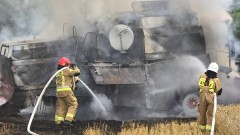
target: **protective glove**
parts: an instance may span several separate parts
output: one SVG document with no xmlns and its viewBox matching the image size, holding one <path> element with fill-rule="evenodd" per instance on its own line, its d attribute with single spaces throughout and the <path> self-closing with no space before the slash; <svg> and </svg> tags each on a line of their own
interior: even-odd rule
<svg viewBox="0 0 240 135">
<path fill-rule="evenodd" d="M 75 69 L 76 68 L 76 64 L 72 64 L 71 63 L 70 68 Z"/>
<path fill-rule="evenodd" d="M 220 96 L 222 93 L 222 88 L 217 92 L 217 96 Z"/>
<path fill-rule="evenodd" d="M 74 90 L 75 92 L 78 88 L 78 85 L 77 87 L 76 85 Z"/>
</svg>

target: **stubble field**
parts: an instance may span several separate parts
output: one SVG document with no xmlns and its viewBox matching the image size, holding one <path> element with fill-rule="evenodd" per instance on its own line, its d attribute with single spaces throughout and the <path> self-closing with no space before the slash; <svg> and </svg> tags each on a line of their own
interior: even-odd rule
<svg viewBox="0 0 240 135">
<path fill-rule="evenodd" d="M 82 135 L 80 134 L 89 135 L 196 135 L 207 134 L 200 131 L 198 127 L 197 119 L 173 119 L 169 120 L 155 119 L 157 120 L 145 121 L 114 121 L 112 120 L 108 121 L 104 120 L 82 121 L 78 121 L 75 126 L 71 128 L 69 127 L 56 127 L 53 121 L 35 120 L 32 125 L 31 130 L 42 135 Z M 240 135 L 240 105 L 233 105 L 223 106 L 219 105 L 216 116 L 216 122 L 215 135 Z M 19 116 L 13 116 L 9 117 L 0 117 L 0 134 L 2 135 L 6 134 L 7 135 L 21 135 L 28 134 L 26 130 L 27 125 L 28 121 L 24 119 Z"/>
</svg>

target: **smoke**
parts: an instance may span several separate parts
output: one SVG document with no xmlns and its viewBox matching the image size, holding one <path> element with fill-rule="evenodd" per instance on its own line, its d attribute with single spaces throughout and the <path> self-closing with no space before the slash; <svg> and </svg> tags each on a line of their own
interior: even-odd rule
<svg viewBox="0 0 240 135">
<path fill-rule="evenodd" d="M 71 1 L 60 0 L 56 2 L 55 0 L 50 0 L 32 1 L 28 0 L 10 1 L 4 0 L 0 2 L 0 25 L 0 41 L 8 40 L 14 37 L 34 36 L 36 35 L 44 38 L 49 37 L 53 38 L 57 37 L 62 36 L 63 32 L 63 24 L 67 22 L 65 29 L 66 34 L 70 33 L 73 28 L 69 27 L 75 25 L 79 31 L 78 35 L 85 36 L 86 32 L 94 31 L 105 32 L 108 27 L 108 22 L 112 21 L 118 13 L 122 11 L 131 10 L 131 2 L 133 1 L 125 0 L 120 1 L 114 0 L 94 0 L 90 1 L 84 0 L 79 1 L 77 0 L 69 0 Z"/>
<path fill-rule="evenodd" d="M 228 79 L 227 80 L 226 75 L 220 73 L 219 75 L 218 75 L 222 84 L 222 88 L 223 90 L 222 95 L 218 97 L 218 100 L 220 104 L 228 104 L 239 103 L 240 101 L 239 94 L 240 96 L 240 91 L 239 89 L 240 85 L 239 83 L 240 79 L 238 78 L 232 78 Z"/>
<path fill-rule="evenodd" d="M 53 0 L 47 0 L 35 1 L 23 0 L 11 2 L 4 0 L 0 2 L 1 7 L 0 12 L 1 19 L 0 20 L 0 34 L 1 32 L 0 41 L 6 40 L 12 37 L 37 35 L 43 37 L 58 37 L 63 35 L 63 25 L 65 22 L 65 31 L 68 35 L 73 32 L 71 26 L 76 25 L 79 35 L 84 36 L 87 32 L 96 31 L 103 33 L 107 32 L 112 26 L 111 21 L 116 17 L 119 12 L 127 11 L 131 11 L 131 3 L 134 1 L 125 0 L 121 1 L 113 0 L 94 0 L 90 1 L 84 0 L 79 1 L 77 0 L 69 0 L 71 1 L 60 0 L 57 2 Z M 193 0 L 180 0 L 182 1 L 172 0 L 170 3 L 173 10 L 178 13 L 184 11 L 181 9 L 186 9 L 190 8 L 197 13 L 201 25 L 203 25 L 204 32 L 206 35 L 206 41 L 208 46 L 211 50 L 215 50 L 220 46 L 224 47 L 230 35 L 229 26 L 232 20 L 230 16 L 227 12 L 227 8 L 231 5 L 232 0 L 214 0 L 209 2 L 208 0 L 197 1 Z M 214 55 L 212 59 L 217 59 Z M 130 18 L 125 17 L 126 20 Z M 212 52 L 216 54 L 216 51 Z"/>
<path fill-rule="evenodd" d="M 40 31 L 44 26 L 46 24 L 47 18 L 45 15 L 47 10 L 43 10 L 44 6 L 42 2 L 40 1 L 32 1 L 24 0 L 14 1 L 2 0 L 0 3 L 0 42 L 6 40 L 8 40 L 15 37 L 22 37 L 26 36 L 39 34 Z"/>
<path fill-rule="evenodd" d="M 7 101 L 5 98 L 1 97 L 0 98 L 0 106 L 4 105 Z"/>
<path fill-rule="evenodd" d="M 197 93 L 198 91 L 198 86 L 197 88 L 198 81 L 200 74 L 201 74 L 206 71 L 206 67 L 205 66 L 198 58 L 191 56 L 181 56 L 177 58 L 164 64 L 165 63 L 162 63 L 163 67 L 155 70 L 160 70 L 158 71 L 154 71 L 151 73 L 154 81 L 154 87 L 151 91 L 146 93 L 149 101 L 149 106 L 156 108 L 160 108 L 157 106 L 162 106 L 165 102 L 168 104 L 174 100 L 176 100 L 176 102 L 180 102 L 185 97 L 183 96 L 189 93 Z M 179 95 L 181 99 L 173 99 L 176 98 L 175 94 Z M 168 105 L 165 105 L 165 110 L 167 106 Z M 159 67 L 154 67 L 157 68 Z"/>
<path fill-rule="evenodd" d="M 213 0 L 209 1 L 207 0 L 203 0 L 199 1 L 189 0 L 192 10 L 196 12 L 198 16 L 200 23 L 203 27 L 204 32 L 206 40 L 207 49 L 207 53 L 209 53 L 211 58 L 211 61 L 216 61 L 219 65 L 227 67 L 229 66 L 229 51 L 228 46 L 230 45 L 237 44 L 237 42 L 233 36 L 231 28 L 232 18 L 228 12 L 229 8 L 232 4 L 233 0 Z M 235 96 L 240 94 L 238 83 L 239 79 L 233 77 L 238 76 L 237 74 L 236 76 L 237 69 L 236 65 L 232 64 L 233 71 L 234 72 L 229 75 L 233 78 L 228 79 L 227 80 L 226 75 L 221 74 L 219 75 L 222 83 L 223 91 L 224 89 L 222 96 L 219 97 L 220 103 L 226 104 L 239 102 L 239 96 Z M 238 49 L 237 52 L 235 53 L 238 53 Z M 234 41 L 232 42 L 229 41 Z"/>
<path fill-rule="evenodd" d="M 96 94 L 97 97 L 104 107 L 104 108 L 105 110 L 104 111 L 101 107 L 99 103 L 94 97 L 91 103 L 90 102 L 90 107 L 94 112 L 97 118 L 101 117 L 99 118 L 104 117 L 106 119 L 110 119 L 111 115 L 109 115 L 113 108 L 111 100 L 106 96 L 102 94 Z M 106 113 L 108 114 L 104 114 L 105 112 L 104 112 L 106 110 Z"/>
<path fill-rule="evenodd" d="M 172 90 L 189 90 L 198 83 L 198 81 L 200 74 L 206 71 L 206 67 L 204 65 L 198 58 L 191 56 L 181 56 L 171 61 L 165 63 L 164 67 L 162 67 L 158 69 L 161 75 L 162 76 L 156 75 L 158 74 L 153 75 L 153 79 L 158 86 L 164 86 L 169 87 L 169 85 L 165 85 L 168 84 L 174 83 L 174 85 L 170 85 L 171 89 L 172 87 Z"/>
<path fill-rule="evenodd" d="M 232 19 L 228 12 L 228 9 L 232 2 L 231 0 L 214 0 L 210 1 L 206 0 L 197 1 L 193 0 L 189 0 L 191 7 L 192 10 L 196 12 L 199 19 L 200 25 L 204 26 L 203 27 L 204 32 L 206 41 L 207 49 L 207 53 L 209 53 L 212 61 L 216 61 L 218 64 L 226 66 L 228 65 L 228 49 L 226 45 L 227 44 L 228 44 L 230 39 L 232 36 L 230 28 L 230 25 L 232 21 Z"/>
<path fill-rule="evenodd" d="M 188 12 L 194 12 L 196 15 L 200 26 L 204 27 L 203 28 L 204 33 L 206 42 L 207 51 L 210 55 L 212 61 L 214 61 L 223 66 L 228 66 L 228 46 L 227 46 L 233 38 L 232 32 L 231 28 L 232 18 L 228 12 L 229 8 L 232 4 L 232 0 L 211 0 L 213 1 L 203 0 L 199 1 L 193 0 L 171 0 L 170 3 L 170 7 L 173 12 L 178 14 L 180 15 L 174 20 L 181 24 L 187 22 L 187 19 L 181 19 L 184 18 L 189 18 L 188 14 L 185 13 Z"/>
<path fill-rule="evenodd" d="M 1 7 L 0 10 L 0 25 L 0 41 L 6 40 L 10 38 L 21 36 L 27 36 L 36 35 L 44 37 L 58 37 L 63 35 L 63 24 L 66 23 L 65 28 L 66 34 L 70 34 L 72 31 L 71 25 L 76 25 L 79 35 L 84 36 L 87 32 L 96 31 L 103 33 L 107 32 L 112 26 L 111 22 L 119 12 L 127 11 L 131 11 L 131 3 L 134 1 L 124 0 L 120 1 L 114 0 L 94 0 L 90 1 L 84 0 L 79 1 L 77 0 L 69 0 L 71 1 L 60 0 L 57 2 L 54 0 L 46 0 L 36 1 L 22 0 L 11 2 L 4 0 L 0 2 Z M 170 1 L 171 7 L 178 13 L 184 9 L 189 8 L 187 1 L 190 3 L 190 8 L 197 13 L 201 26 L 202 24 L 206 35 L 206 41 L 210 50 L 215 50 L 220 46 L 224 47 L 230 35 L 229 26 L 232 20 L 230 16 L 227 12 L 227 9 L 233 1 L 229 0 L 215 0 L 211 1 L 205 0 L 200 1 L 190 0 L 183 0 L 181 1 L 175 0 Z M 216 57 L 212 56 L 215 62 Z M 215 51 L 211 53 L 217 53 Z"/>
<path fill-rule="evenodd" d="M 131 116 L 131 118 L 139 119 L 155 117 L 182 117 L 178 115 L 183 111 L 181 102 L 188 93 L 197 93 L 199 89 L 197 85 L 200 74 L 206 71 L 206 67 L 198 58 L 191 56 L 179 56 L 172 60 L 168 60 L 164 62 L 155 63 L 148 67 L 149 79 L 148 77 L 149 84 L 136 86 L 122 85 L 117 88 L 116 96 L 116 100 L 114 100 L 114 105 L 118 105 L 125 108 L 130 107 L 141 108 L 137 110 L 132 110 L 133 114 L 128 114 L 127 110 L 121 110 L 118 112 L 118 118 L 127 119 Z M 182 96 L 175 100 L 176 95 Z"/>
<path fill-rule="evenodd" d="M 122 11 L 131 10 L 131 1 L 125 0 L 121 1 L 113 0 L 90 0 L 92 1 L 84 0 L 79 1 L 77 0 L 71 0 L 69 1 L 61 0 L 57 2 L 53 0 L 47 1 L 48 5 L 52 7 L 49 11 L 52 15 L 49 21 L 49 24 L 42 32 L 43 35 L 51 35 L 62 34 L 62 27 L 64 23 L 70 23 L 66 25 L 66 30 L 71 28 L 69 26 L 75 25 L 79 31 L 78 31 L 81 36 L 85 36 L 86 32 L 94 31 L 98 30 L 99 33 L 103 33 L 109 28 L 108 23 L 112 21 L 118 13 Z"/>
<path fill-rule="evenodd" d="M 69 36 L 72 32 L 72 26 L 75 25 L 80 36 L 85 36 L 86 33 L 92 31 L 97 31 L 100 33 L 107 33 L 112 26 L 112 20 L 115 19 L 119 12 L 127 11 L 131 11 L 131 0 L 90 0 L 67 0 L 42 0 L 38 1 L 22 0 L 14 1 L 2 0 L 0 3 L 0 41 L 8 40 L 14 37 L 38 35 L 38 36 L 52 38 L 62 36 L 63 32 L 63 24 L 65 24 L 65 34 Z M 185 10 L 191 10 L 196 12 L 200 23 L 203 27 L 207 45 L 207 49 L 210 54 L 212 61 L 215 61 L 221 65 L 227 65 L 228 61 L 228 54 L 224 53 L 227 48 L 225 46 L 232 35 L 229 27 L 231 23 L 232 19 L 227 12 L 227 10 L 232 1 L 230 0 L 188 0 L 184 1 L 174 0 L 170 3 L 173 10 L 181 15 Z M 199 75 L 206 70 L 203 64 L 197 58 L 190 56 L 183 56 L 177 58 L 171 62 L 164 64 L 152 71 L 153 79 L 155 82 L 155 91 L 151 91 L 149 95 L 154 95 L 165 89 L 177 90 L 179 92 L 183 92 L 180 90 L 188 90 L 197 84 Z M 237 89 L 231 80 L 222 79 L 223 87 L 226 91 L 220 99 L 226 100 L 225 99 L 238 94 Z M 112 110 L 112 106 L 111 101 L 105 95 L 97 95 L 107 110 Z M 94 99 L 90 106 L 97 116 L 102 117 L 101 109 L 97 102 Z M 124 16 L 125 21 L 127 22 L 131 20 L 131 16 Z M 159 102 L 159 99 L 153 102 L 149 101 L 151 105 L 149 106 L 156 106 L 152 103 Z M 153 50 L 149 50 L 149 52 L 153 52 L 155 50 L 163 50 L 163 48 L 156 48 Z M 160 100 L 166 100 L 167 96 Z M 181 20 L 181 16 L 178 17 L 177 19 Z"/>
</svg>

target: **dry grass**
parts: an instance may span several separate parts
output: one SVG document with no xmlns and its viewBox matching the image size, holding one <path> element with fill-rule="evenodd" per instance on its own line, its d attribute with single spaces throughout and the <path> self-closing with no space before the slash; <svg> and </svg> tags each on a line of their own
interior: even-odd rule
<svg viewBox="0 0 240 135">
<path fill-rule="evenodd" d="M 133 122 L 129 121 L 131 122 L 125 122 L 122 126 L 121 131 L 116 134 L 119 135 L 170 135 L 194 135 L 209 134 L 207 133 L 202 133 L 198 127 L 198 123 L 195 121 L 191 122 L 171 121 L 173 122 L 163 123 L 159 123 L 151 125 L 151 126 Z M 230 105 L 226 106 L 218 106 L 218 108 L 216 116 L 216 122 L 215 135 L 240 135 L 240 105 Z M 86 135 L 104 135 L 113 134 L 105 130 L 107 126 L 103 124 L 98 127 L 96 126 L 87 128 L 84 133 Z"/>
<path fill-rule="evenodd" d="M 3 135 L 8 135 L 12 134 L 12 132 L 15 127 L 13 124 L 0 123 L 0 134 Z"/>
<path fill-rule="evenodd" d="M 220 134 L 233 135 L 240 135 L 240 105 L 229 105 L 227 106 L 218 106 L 218 108 L 216 116 L 216 132 Z"/>
<path fill-rule="evenodd" d="M 164 123 L 154 124 L 154 125 L 150 127 L 147 125 L 142 124 L 140 123 L 130 122 L 126 122 L 126 123 L 122 125 L 122 129 L 121 130 L 117 135 L 187 135 L 198 134 L 202 134 L 201 131 L 196 127 L 198 127 L 196 122 L 186 123 L 181 123 L 177 122 L 173 121 L 175 122 Z M 110 133 L 97 127 L 90 127 L 86 129 L 84 133 L 86 135 L 106 135 L 113 134 L 115 133 Z"/>
<path fill-rule="evenodd" d="M 85 135 L 103 135 L 108 134 L 109 135 L 113 135 L 114 133 L 108 131 L 107 125 L 103 123 L 102 123 L 98 125 L 88 126 L 87 125 L 87 129 L 82 133 Z"/>
<path fill-rule="evenodd" d="M 111 129 L 111 125 L 103 123 L 96 123 L 82 127 L 81 134 L 88 135 L 199 135 L 203 134 L 198 127 L 198 123 L 196 121 L 176 120 L 175 121 L 161 122 L 141 122 L 131 121 L 123 122 L 122 125 L 120 124 L 117 129 Z M 216 117 L 216 128 L 215 135 L 240 135 L 240 105 L 229 105 L 227 106 L 218 106 Z M 0 135 L 11 135 L 28 134 L 26 131 L 26 125 L 19 129 L 19 125 L 15 125 L 10 123 L 0 123 Z M 38 125 L 33 130 L 43 135 L 54 134 L 80 134 L 79 130 L 65 129 L 64 131 L 56 130 L 51 129 L 53 128 L 48 128 Z M 78 127 L 74 129 L 79 129 Z"/>
</svg>

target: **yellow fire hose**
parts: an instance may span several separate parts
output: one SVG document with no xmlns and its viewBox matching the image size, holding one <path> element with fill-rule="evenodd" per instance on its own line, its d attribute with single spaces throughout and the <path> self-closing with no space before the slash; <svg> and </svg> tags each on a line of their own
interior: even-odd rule
<svg viewBox="0 0 240 135">
<path fill-rule="evenodd" d="M 217 97 L 215 92 L 214 94 L 214 102 L 213 115 L 212 124 L 211 131 L 210 135 L 214 135 L 215 121 L 215 116 L 217 108 Z"/>
<path fill-rule="evenodd" d="M 49 85 L 50 83 L 57 74 L 65 69 L 69 68 L 67 67 L 65 67 L 61 69 L 56 72 L 50 79 L 45 86 L 40 95 L 35 106 L 29 121 L 27 128 L 28 133 L 32 134 L 33 135 L 38 135 L 38 134 L 31 131 L 30 129 L 32 122 L 32 121 L 37 110 L 37 108 L 39 104 L 46 89 Z"/>
</svg>

